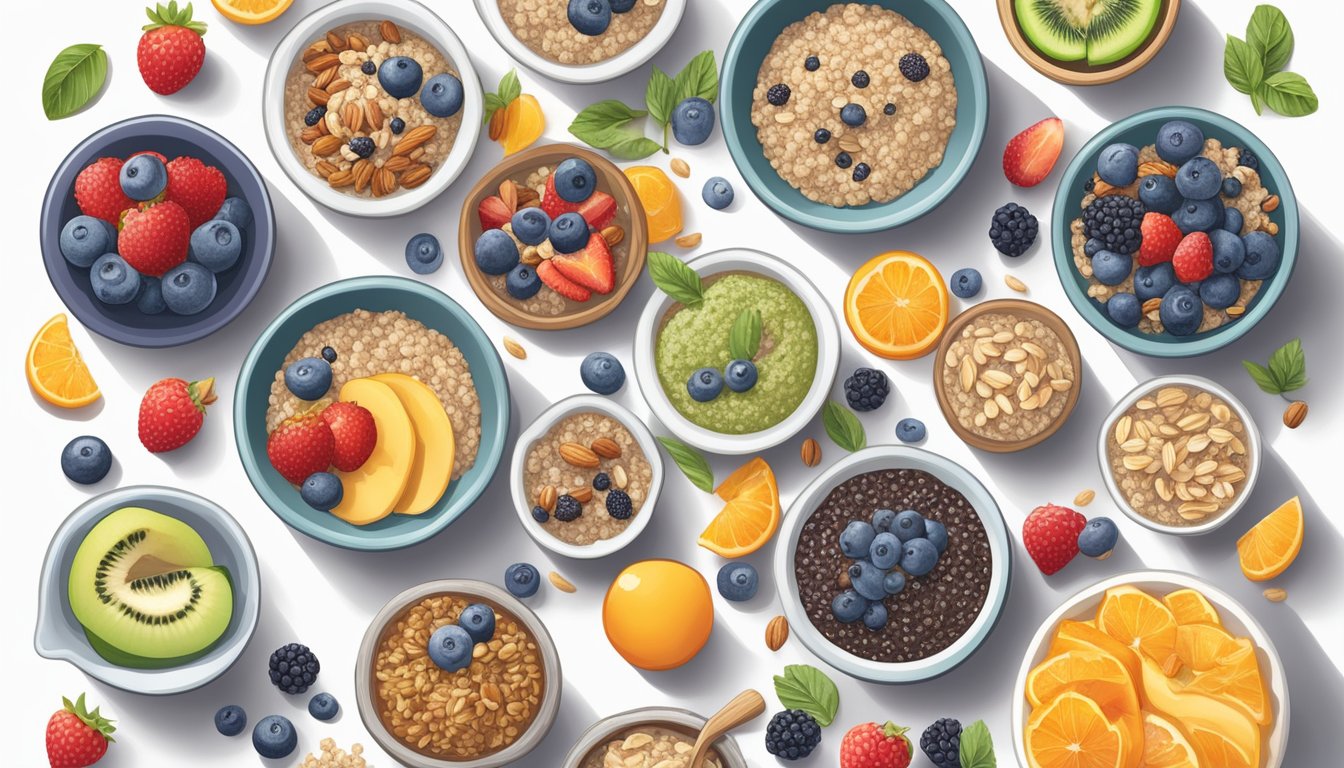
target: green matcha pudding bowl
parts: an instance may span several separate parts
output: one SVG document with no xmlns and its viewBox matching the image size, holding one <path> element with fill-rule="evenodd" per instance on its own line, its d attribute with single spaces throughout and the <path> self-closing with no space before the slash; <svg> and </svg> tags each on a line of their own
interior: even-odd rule
<svg viewBox="0 0 1344 768">
<path fill-rule="evenodd" d="M 657 288 L 640 318 L 635 335 L 635 375 L 651 411 L 676 438 L 703 451 L 731 455 L 756 453 L 780 444 L 799 432 L 820 410 L 835 379 L 839 363 L 840 341 L 838 324 L 819 290 L 798 269 L 771 255 L 742 247 L 701 254 L 684 262 L 675 257 L 650 254 L 649 271 Z"/>
</svg>

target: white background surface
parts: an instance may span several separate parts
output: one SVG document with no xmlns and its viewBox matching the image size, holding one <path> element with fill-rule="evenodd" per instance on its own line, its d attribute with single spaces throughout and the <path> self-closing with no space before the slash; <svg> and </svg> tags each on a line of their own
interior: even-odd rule
<svg viewBox="0 0 1344 768">
<path fill-rule="evenodd" d="M 764 576 L 760 596 L 743 607 L 716 600 L 716 626 L 708 647 L 682 670 L 642 674 L 617 657 L 600 630 L 600 599 L 615 572 L 632 560 L 659 555 L 685 560 L 711 579 L 721 561 L 693 542 L 718 505 L 672 470 L 655 518 L 639 542 L 600 562 L 553 562 L 521 532 L 502 481 L 439 537 L 402 553 L 364 554 L 337 550 L 290 531 L 257 499 L 235 456 L 230 411 L 237 366 L 257 334 L 290 300 L 337 277 L 407 272 L 401 251 L 408 236 L 433 231 L 449 249 L 444 268 L 428 280 L 469 308 L 496 342 L 508 331 L 528 348 L 527 361 L 504 357 L 513 392 L 514 435 L 550 402 L 582 390 L 576 362 L 594 348 L 613 351 L 632 369 L 630 329 L 652 289 L 645 279 L 613 315 L 588 328 L 549 334 L 508 329 L 483 309 L 460 274 L 454 228 L 465 187 L 501 158 L 498 146 L 483 139 L 458 186 L 415 214 L 391 221 L 357 220 L 316 207 L 284 179 L 264 141 L 259 118 L 260 84 L 269 51 L 294 22 L 320 3 L 300 0 L 279 21 L 257 29 L 230 24 L 199 0 L 197 16 L 210 23 L 207 61 L 198 79 L 176 96 L 157 97 L 142 84 L 133 61 L 143 15 L 139 0 L 70 0 L 64 3 L 18 3 L 6 14 L 19 34 L 9 60 L 5 186 L 8 330 L 4 335 L 6 525 L 7 765 L 44 766 L 42 728 L 62 695 L 88 694 L 120 727 L 106 767 L 261 765 L 245 736 L 230 740 L 216 735 L 210 717 L 223 704 L 241 703 L 254 723 L 270 712 L 288 715 L 301 731 L 298 758 L 325 736 L 365 744 L 374 765 L 391 766 L 365 733 L 354 710 L 352 682 L 355 649 L 370 617 L 388 598 L 411 584 L 448 576 L 499 581 L 508 562 L 526 560 L 563 572 L 580 587 L 573 596 L 545 587 L 533 602 L 559 643 L 565 671 L 562 711 L 548 739 L 520 767 L 556 766 L 582 730 L 601 717 L 642 705 L 679 705 L 708 714 L 744 687 L 756 687 L 776 710 L 770 677 L 787 663 L 816 661 L 795 641 L 771 655 L 761 640 L 766 621 L 779 610 L 769 566 L 773 545 L 751 557 Z M 849 272 L 878 251 L 901 247 L 927 255 L 945 273 L 973 265 L 986 275 L 986 298 L 1011 295 L 1001 279 L 1010 267 L 1042 302 L 1073 322 L 1087 362 L 1082 400 L 1065 429 L 1038 448 L 1007 457 L 974 452 L 956 439 L 942 420 L 930 385 L 931 358 L 895 364 L 864 354 L 845 331 L 841 379 L 856 365 L 878 365 L 893 378 L 894 392 L 882 410 L 862 417 L 871 443 L 891 442 L 898 419 L 918 415 L 930 428 L 926 447 L 964 463 L 993 490 L 1014 533 L 1016 572 L 1004 618 L 979 654 L 942 680 L 906 688 L 866 685 L 834 675 L 841 688 L 840 714 L 807 766 L 834 766 L 843 731 L 857 722 L 891 719 L 919 731 L 941 715 L 990 722 L 1001 764 L 1013 764 L 1008 716 L 1020 654 L 1042 618 L 1075 589 L 1105 577 L 1142 566 L 1196 572 L 1234 594 L 1268 627 L 1288 668 L 1293 710 L 1288 766 L 1322 766 L 1338 751 L 1338 716 L 1344 709 L 1344 613 L 1340 609 L 1344 533 L 1337 513 L 1341 302 L 1344 268 L 1338 236 L 1327 231 L 1339 218 L 1338 130 L 1343 118 L 1336 12 L 1303 0 L 1281 0 L 1298 38 L 1291 69 L 1306 74 L 1321 97 L 1321 111 L 1307 118 L 1257 117 L 1220 73 L 1224 33 L 1241 35 L 1254 4 L 1248 0 L 1187 0 L 1170 44 L 1145 70 L 1117 84 L 1086 89 L 1061 86 L 1035 73 L 1010 50 L 989 0 L 954 0 L 984 53 L 992 106 L 985 146 L 963 187 L 930 216 L 897 231 L 867 236 L 825 235 L 782 223 L 755 200 L 735 172 L 718 129 L 706 146 L 673 150 L 693 168 L 681 187 L 689 231 L 704 232 L 703 250 L 739 245 L 769 250 L 803 267 L 838 305 Z M 1061 292 L 1045 245 L 1011 263 L 994 253 L 984 233 L 992 210 L 1010 199 L 1027 205 L 1047 228 L 1050 202 L 1065 162 L 1098 128 L 1138 110 L 1171 103 L 1210 107 L 1251 127 L 1282 159 L 1303 205 L 1298 270 L 1274 313 L 1234 347 L 1195 361 L 1160 361 L 1118 351 L 1080 322 Z M 209 124 L 243 149 L 270 182 L 281 241 L 270 277 L 252 306 L 226 330 L 190 346 L 158 351 L 133 349 L 72 329 L 105 397 L 81 412 L 56 412 L 29 394 L 19 362 L 33 332 L 61 307 L 42 270 L 36 231 L 40 193 L 62 156 L 89 132 L 125 117 L 159 111 Z M 39 564 L 48 539 L 66 514 L 93 493 L 140 482 L 178 486 L 219 501 L 247 528 L 260 556 L 264 591 L 261 625 L 243 659 L 217 682 L 187 695 L 150 699 L 92 683 L 70 665 L 37 658 L 31 645 Z M 1105 496 L 1094 455 L 1095 433 L 1111 404 L 1139 380 L 1182 370 L 1224 381 L 1249 406 L 1265 435 L 1265 467 L 1246 512 L 1216 533 L 1189 541 L 1147 532 L 1122 517 Z M 1111 514 L 1120 523 L 1124 543 L 1108 562 L 1080 560 L 1048 580 L 1034 569 L 1016 537 L 1025 512 L 1046 500 L 1067 503 L 1084 487 L 1099 491 L 1088 514 Z M 151 457 L 134 437 L 138 402 L 147 385 L 165 376 L 217 377 L 220 398 L 193 444 L 172 454 Z M 1255 520 L 1293 494 L 1302 494 L 1309 533 L 1300 559 L 1275 585 L 1288 589 L 1287 603 L 1269 604 L 1238 572 L 1233 543 Z M 48 124 L 40 111 L 40 78 L 57 50 L 75 42 L 100 42 L 111 58 L 110 86 L 99 103 L 78 116 Z M 1309 357 L 1311 418 L 1296 432 L 1281 427 L 1282 401 L 1258 391 L 1238 365 L 1300 334 Z M 1000 171 L 1000 152 L 1011 134 L 1052 113 L 1067 123 L 1066 152 L 1052 177 L 1032 191 L 1011 188 Z M 270 650 L 292 640 L 312 645 L 324 665 L 318 688 L 333 692 L 346 708 L 335 724 L 320 724 L 305 713 L 307 696 L 287 698 L 270 685 L 264 672 Z M 653 61 L 671 73 L 705 47 L 721 55 L 747 0 L 693 0 L 674 40 Z M 549 121 L 545 139 L 563 141 L 573 112 L 607 95 L 641 103 L 646 73 L 591 87 L 563 86 L 523 70 L 523 88 L 539 96 Z M 74 487 L 59 473 L 58 454 L 65 441 L 83 432 L 103 436 L 118 457 L 111 475 L 95 488 Z M 513 64 L 488 35 L 467 0 L 431 1 L 468 44 L 487 90 Z M 818 422 L 770 454 L 785 505 L 816 472 L 800 465 L 797 444 L 807 433 L 821 439 L 826 463 L 841 456 Z M 711 212 L 698 200 L 701 183 L 715 173 L 733 180 L 738 200 L 728 213 Z M 763 748 L 764 716 L 738 733 L 753 766 L 774 764 Z M 615 398 L 642 414 L 648 413 L 633 379 Z M 736 466 L 734 459 L 715 459 L 720 478 Z"/>
</svg>

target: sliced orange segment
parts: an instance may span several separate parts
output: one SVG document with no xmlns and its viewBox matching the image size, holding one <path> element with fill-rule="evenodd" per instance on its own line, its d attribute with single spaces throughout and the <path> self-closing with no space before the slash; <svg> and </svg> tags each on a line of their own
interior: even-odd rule
<svg viewBox="0 0 1344 768">
<path fill-rule="evenodd" d="M 624 171 L 634 188 L 644 210 L 648 227 L 648 242 L 655 243 L 669 239 L 681 231 L 683 225 L 680 199 L 675 185 L 662 169 L 654 166 L 631 166 Z"/>
<path fill-rule="evenodd" d="M 780 518 L 780 505 L 778 489 L 774 473 L 759 456 L 737 470 L 716 489 L 716 493 L 727 502 L 723 508 L 699 536 L 699 545 L 725 558 L 743 557 L 756 551 L 766 544 L 778 529 Z"/>
<path fill-rule="evenodd" d="M 1048 654 L 1052 656 L 1075 650 L 1099 651 L 1119 660 L 1124 666 L 1130 675 L 1133 687 L 1140 686 L 1142 679 L 1139 659 L 1134 650 L 1096 628 L 1094 622 L 1085 622 L 1066 620 L 1060 623 Z"/>
<path fill-rule="evenodd" d="M 947 287 L 937 268 L 924 257 L 905 251 L 892 251 L 874 257 L 856 271 L 849 281 L 844 298 L 845 319 L 856 340 L 868 351 L 887 359 L 913 359 L 928 353 L 939 341 L 947 324 L 949 303 Z"/>
<path fill-rule="evenodd" d="M 1211 670 L 1221 666 L 1234 663 L 1247 655 L 1254 656 L 1254 647 L 1249 639 L 1235 637 L 1219 627 L 1203 624 L 1178 626 L 1177 631 L 1175 653 L 1185 667 L 1196 673 Z"/>
<path fill-rule="evenodd" d="M 51 318 L 34 336 L 26 355 L 26 373 L 29 384 L 42 399 L 53 405 L 64 408 L 78 408 L 94 402 L 101 397 L 100 391 L 70 335 L 66 314 L 61 313 Z"/>
<path fill-rule="evenodd" d="M 277 18 L 289 8 L 294 0 L 212 0 L 214 6 L 219 13 L 231 21 L 247 25 L 255 25 L 267 23 Z"/>
<path fill-rule="evenodd" d="M 1293 497 L 1264 518 L 1237 541 L 1237 548 L 1241 569 L 1246 578 L 1255 581 L 1265 581 L 1280 575 L 1291 565 L 1300 552 L 1304 535 L 1304 517 L 1299 497 Z"/>
<path fill-rule="evenodd" d="M 1164 718 L 1149 712 L 1143 712 L 1144 732 L 1142 762 L 1143 768 L 1200 768 L 1200 763 L 1189 740 L 1177 726 Z"/>
<path fill-rule="evenodd" d="M 521 94 L 504 109 L 504 127 L 499 139 L 505 155 L 511 155 L 533 144 L 543 133 L 545 126 L 544 114 L 537 99 L 532 94 Z"/>
<path fill-rule="evenodd" d="M 1096 702 L 1078 693 L 1069 691 L 1063 693 L 1045 705 L 1034 710 L 1025 729 L 1024 746 L 1031 768 L 1124 768 L 1126 757 L 1126 736 L 1120 727 L 1110 722 Z"/>
<path fill-rule="evenodd" d="M 1161 664 L 1175 651 L 1177 625 L 1174 617 L 1164 604 L 1142 590 L 1127 585 L 1108 589 L 1098 609 L 1097 627 L 1122 644 L 1142 653 Z"/>
<path fill-rule="evenodd" d="M 1133 680 L 1125 666 L 1116 657 L 1097 651 L 1078 650 L 1047 658 L 1029 672 L 1026 687 L 1026 696 L 1033 707 L 1038 707 L 1066 691 L 1075 691 L 1095 701 L 1110 721 L 1120 723 L 1128 732 L 1127 744 L 1137 745 L 1142 741 L 1143 729 L 1137 693 Z"/>
<path fill-rule="evenodd" d="M 1163 602 L 1171 612 L 1179 625 L 1194 624 L 1209 624 L 1217 626 L 1221 626 L 1220 618 L 1217 611 L 1202 593 L 1193 589 L 1187 588 L 1172 592 L 1163 597 Z"/>
<path fill-rule="evenodd" d="M 1192 721 L 1185 724 L 1189 734 L 1190 742 L 1199 760 L 1199 765 L 1220 768 L 1258 768 L 1260 761 L 1258 750 L 1252 751 L 1228 738 L 1218 728 L 1196 721 Z"/>
</svg>

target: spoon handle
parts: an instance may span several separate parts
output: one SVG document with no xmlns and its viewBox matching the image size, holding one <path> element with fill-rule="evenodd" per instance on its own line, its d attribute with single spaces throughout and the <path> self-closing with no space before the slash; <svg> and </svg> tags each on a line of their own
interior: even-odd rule
<svg viewBox="0 0 1344 768">
<path fill-rule="evenodd" d="M 765 709 L 765 701 L 760 693 L 752 689 L 748 689 L 739 694 L 707 720 L 696 741 L 690 762 L 690 768 L 702 768 L 711 744 L 727 732 L 759 716 Z"/>
</svg>

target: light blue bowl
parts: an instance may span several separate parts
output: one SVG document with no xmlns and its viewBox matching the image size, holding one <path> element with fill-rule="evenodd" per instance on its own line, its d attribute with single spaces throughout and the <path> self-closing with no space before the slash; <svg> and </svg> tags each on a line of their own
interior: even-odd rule
<svg viewBox="0 0 1344 768">
<path fill-rule="evenodd" d="M 1075 156 L 1064 173 L 1055 200 L 1051 219 L 1053 252 L 1056 268 L 1067 297 L 1086 321 L 1112 343 L 1133 352 L 1156 357 L 1179 358 L 1196 356 L 1216 351 L 1244 336 L 1268 313 L 1283 292 L 1294 269 L 1299 241 L 1299 214 L 1297 202 L 1285 170 L 1267 146 L 1245 127 L 1219 114 L 1192 107 L 1169 106 L 1143 111 L 1118 121 L 1097 134 Z M 1207 138 L 1218 139 L 1223 145 L 1249 149 L 1259 158 L 1261 183 L 1282 201 L 1270 217 L 1279 227 L 1278 241 L 1283 258 L 1276 274 L 1263 284 L 1240 319 L 1209 331 L 1184 337 L 1167 334 L 1145 334 L 1136 329 L 1122 328 L 1111 321 L 1103 304 L 1087 296 L 1088 281 L 1075 268 L 1071 243 L 1070 222 L 1081 215 L 1085 181 L 1094 173 L 1097 156 L 1104 147 L 1120 141 L 1142 147 L 1153 143 L 1158 127 L 1172 119 L 1188 120 L 1199 127 Z"/>
<path fill-rule="evenodd" d="M 155 695 L 177 694 L 199 688 L 223 674 L 242 654 L 257 625 L 260 605 L 260 579 L 257 559 L 247 535 L 229 513 L 209 500 L 177 489 L 153 486 L 130 486 L 104 493 L 85 502 L 69 515 L 51 539 L 43 564 L 40 579 L 37 625 L 34 640 L 35 650 L 41 657 L 68 661 L 87 675 L 115 687 L 140 694 Z M 203 656 L 178 666 L 161 669 L 141 669 L 118 666 L 102 658 L 90 644 L 68 601 L 68 576 L 77 549 L 92 528 L 109 513 L 127 506 L 140 506 L 180 520 L 197 532 L 209 547 L 215 565 L 227 567 L 234 592 L 234 613 L 222 637 Z"/>
<path fill-rule="evenodd" d="M 988 114 L 988 91 L 984 67 L 976 43 L 962 19 L 945 0 L 876 0 L 875 4 L 902 14 L 938 42 L 951 65 L 958 93 L 957 124 L 951 135 L 942 163 L 907 193 L 889 202 L 837 208 L 810 200 L 783 180 L 765 157 L 750 118 L 752 96 L 760 66 L 777 37 L 789 25 L 816 11 L 823 11 L 839 0 L 759 0 L 738 24 L 724 55 L 719 107 L 723 133 L 734 162 L 753 193 L 778 214 L 801 225 L 825 231 L 843 233 L 862 233 L 886 230 L 906 224 L 930 212 L 952 193 L 968 172 L 980 148 L 985 133 Z"/>
<path fill-rule="evenodd" d="M 492 343 L 466 310 L 440 291 L 412 279 L 375 276 L 343 280 L 318 288 L 289 305 L 260 335 L 241 366 L 234 399 L 234 430 L 239 456 L 251 483 L 265 502 L 286 524 L 309 536 L 332 545 L 362 551 L 391 550 L 410 546 L 434 536 L 460 516 L 483 492 L 492 479 L 505 448 L 510 416 L 509 388 L 501 360 Z M 438 504 L 420 515 L 391 515 L 370 525 L 356 526 L 304 504 L 298 492 L 271 465 L 266 455 L 267 432 L 265 415 L 274 374 L 302 335 L 319 323 L 358 309 L 374 311 L 398 310 L 448 337 L 461 351 L 467 361 L 481 404 L 482 432 L 477 458 L 471 469 L 450 484 Z"/>
</svg>

